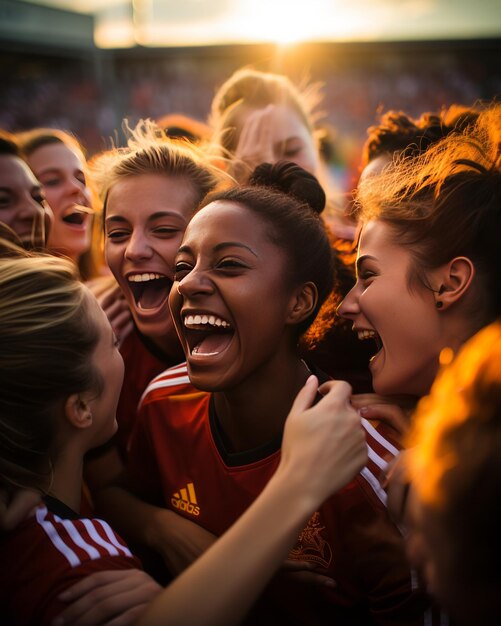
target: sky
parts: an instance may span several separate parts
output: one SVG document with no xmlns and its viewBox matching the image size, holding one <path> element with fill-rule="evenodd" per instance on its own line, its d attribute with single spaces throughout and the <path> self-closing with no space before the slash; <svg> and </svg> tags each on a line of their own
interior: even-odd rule
<svg viewBox="0 0 501 626">
<path fill-rule="evenodd" d="M 133 0 L 34 0 L 30 1 L 42 4 L 96 15 L 96 43 L 104 48 L 135 45 L 206 45 L 210 44 L 264 42 L 291 43 L 301 41 L 353 41 L 501 37 L 501 0 Z"/>
</svg>

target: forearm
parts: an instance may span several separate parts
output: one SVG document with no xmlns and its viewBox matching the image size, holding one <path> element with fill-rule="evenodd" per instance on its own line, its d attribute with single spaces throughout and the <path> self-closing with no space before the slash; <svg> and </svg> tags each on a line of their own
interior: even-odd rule
<svg viewBox="0 0 501 626">
<path fill-rule="evenodd" d="M 117 485 L 111 485 L 99 491 L 96 497 L 96 508 L 127 541 L 145 546 L 157 552 L 161 552 L 161 546 L 165 547 L 165 542 L 168 535 L 166 531 L 169 524 L 169 518 L 176 515 L 175 513 L 144 501 L 124 487 Z"/>
<path fill-rule="evenodd" d="M 290 548 L 317 504 L 309 495 L 299 488 L 298 482 L 291 480 L 287 472 L 278 470 L 260 496 L 228 531 L 192 565 L 184 572 L 154 601 L 140 621 L 141 626 L 157 626 L 163 623 L 171 625 L 186 624 L 186 607 L 190 606 L 190 621 L 205 626 L 238 623 L 242 618 L 286 557 Z M 235 568 L 235 555 L 238 555 L 239 566 Z"/>
</svg>

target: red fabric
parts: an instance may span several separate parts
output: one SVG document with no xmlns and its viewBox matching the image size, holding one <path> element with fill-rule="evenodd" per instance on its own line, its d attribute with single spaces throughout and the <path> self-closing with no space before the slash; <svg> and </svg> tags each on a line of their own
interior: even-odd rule
<svg viewBox="0 0 501 626">
<path fill-rule="evenodd" d="M 431 606 L 430 598 L 421 589 L 414 589 L 401 534 L 389 519 L 384 502 L 386 495 L 379 485 L 380 466 L 394 457 L 397 445 L 365 421 L 367 438 L 372 457 L 367 466 L 349 485 L 329 499 L 312 517 L 290 553 L 290 558 L 314 562 L 338 583 L 334 590 L 277 579 L 267 595 L 259 623 L 289 624 L 373 624 L 401 626 L 440 623 L 426 620 L 425 613 Z M 221 535 L 245 510 L 262 490 L 276 469 L 280 458 L 280 450 L 243 464 L 228 466 L 223 459 L 209 419 L 210 394 L 198 391 L 187 382 L 186 370 L 177 368 L 157 377 L 148 388 L 140 408 L 137 427 L 131 438 L 128 471 L 141 495 L 177 512 L 217 535 Z M 238 568 L 238 554 L 234 566 Z"/>
<path fill-rule="evenodd" d="M 67 604 L 56 600 L 59 594 L 84 577 L 97 571 L 107 570 L 141 568 L 139 560 L 132 556 L 124 543 L 107 524 L 95 519 L 64 519 L 47 510 L 47 506 L 43 505 L 37 509 L 36 514 L 11 532 L 0 535 L 0 604 L 2 608 L 2 623 L 20 626 L 49 624 Z"/>
</svg>

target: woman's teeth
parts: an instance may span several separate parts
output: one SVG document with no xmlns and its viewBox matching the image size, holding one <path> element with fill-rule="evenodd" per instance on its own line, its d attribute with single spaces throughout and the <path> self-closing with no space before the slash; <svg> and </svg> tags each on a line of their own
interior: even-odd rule
<svg viewBox="0 0 501 626">
<path fill-rule="evenodd" d="M 379 336 L 374 331 L 370 330 L 360 330 L 362 331 L 358 331 L 358 339 L 361 340 L 371 339 L 375 339 Z"/>
<path fill-rule="evenodd" d="M 187 315 L 184 319 L 184 325 L 189 328 L 191 326 L 207 325 L 219 327 L 224 328 L 229 328 L 231 324 L 220 318 L 213 315 Z"/>
<path fill-rule="evenodd" d="M 137 274 L 128 276 L 127 279 L 130 282 L 146 282 L 151 280 L 155 280 L 159 279 L 164 278 L 164 276 L 156 273 L 145 273 L 141 274 Z"/>
</svg>

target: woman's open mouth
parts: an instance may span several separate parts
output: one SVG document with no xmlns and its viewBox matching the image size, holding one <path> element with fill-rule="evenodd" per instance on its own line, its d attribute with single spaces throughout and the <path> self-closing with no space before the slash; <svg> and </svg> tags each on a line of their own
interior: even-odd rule
<svg viewBox="0 0 501 626">
<path fill-rule="evenodd" d="M 62 221 L 69 225 L 81 227 L 84 226 L 88 219 L 88 216 L 93 214 L 94 212 L 91 208 L 81 205 L 73 205 L 64 212 L 62 217 Z"/>
<path fill-rule="evenodd" d="M 172 281 L 166 276 L 162 274 L 151 272 L 142 272 L 144 273 L 130 274 L 127 277 L 128 284 L 138 310 L 155 310 L 162 306 L 168 298 L 172 285 Z"/>
<path fill-rule="evenodd" d="M 234 335 L 234 330 L 230 322 L 213 314 L 207 313 L 198 313 L 196 314 L 188 314 L 183 316 L 184 334 L 191 356 L 216 356 L 225 350 L 229 345 Z"/>
<path fill-rule="evenodd" d="M 361 341 L 372 340 L 374 344 L 375 351 L 371 358 L 371 362 L 375 358 L 382 348 L 383 344 L 379 335 L 375 331 L 371 330 L 364 329 L 364 330 L 357 330 L 358 339 Z"/>
</svg>

